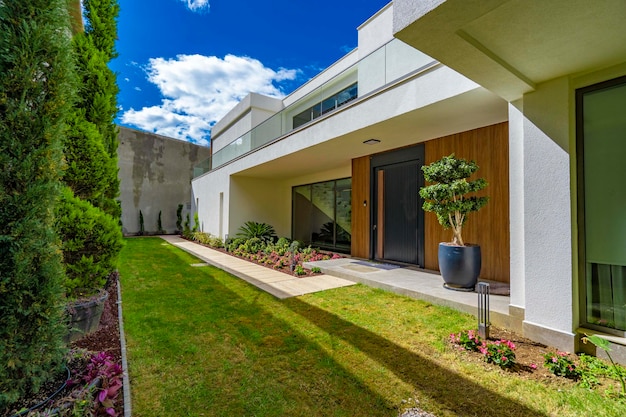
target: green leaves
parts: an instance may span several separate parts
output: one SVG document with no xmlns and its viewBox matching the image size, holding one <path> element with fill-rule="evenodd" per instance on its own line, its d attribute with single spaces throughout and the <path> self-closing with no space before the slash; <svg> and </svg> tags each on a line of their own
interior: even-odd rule
<svg viewBox="0 0 626 417">
<path fill-rule="evenodd" d="M 123 244 L 122 233 L 116 220 L 88 202 L 75 197 L 69 189 L 64 189 L 62 200 L 57 211 L 57 228 L 62 241 L 63 258 L 66 268 L 66 289 L 68 297 L 75 298 L 94 295 L 103 287 L 108 277 L 117 268 L 117 261 Z"/>
<path fill-rule="evenodd" d="M 0 239 L 0 365 L 0 409 L 5 409 L 27 391 L 37 392 L 42 384 L 56 373 L 66 350 L 62 339 L 65 328 L 62 321 L 63 273 L 57 237 L 54 230 L 53 210 L 57 203 L 62 156 L 60 150 L 64 124 L 73 99 L 74 76 L 69 38 L 69 22 L 65 0 L 21 0 L 17 1 L 0 1 L 0 117 Z"/>
<path fill-rule="evenodd" d="M 464 245 L 462 238 L 462 227 L 467 219 L 467 214 L 481 209 L 488 201 L 488 197 L 467 196 L 467 194 L 478 192 L 487 187 L 487 182 L 481 178 L 471 181 L 466 180 L 479 169 L 475 162 L 457 158 L 452 154 L 422 168 L 425 180 L 434 184 L 420 188 L 419 195 L 424 199 L 423 210 L 436 213 L 439 223 L 445 228 L 452 228 L 454 233 L 453 243 Z"/>
<path fill-rule="evenodd" d="M 239 231 L 236 236 L 243 238 L 247 240 L 253 238 L 258 238 L 266 242 L 270 242 L 276 239 L 276 232 L 272 226 L 266 223 L 260 223 L 252 221 L 247 221 L 244 225 L 239 228 Z"/>
</svg>

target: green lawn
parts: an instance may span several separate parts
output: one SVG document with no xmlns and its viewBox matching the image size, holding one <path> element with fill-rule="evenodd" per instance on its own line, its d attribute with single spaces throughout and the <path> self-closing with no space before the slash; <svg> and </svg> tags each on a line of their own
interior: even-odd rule
<svg viewBox="0 0 626 417">
<path fill-rule="evenodd" d="M 417 399 L 421 407 L 439 416 L 626 416 L 626 405 L 579 387 L 544 385 L 481 363 L 463 362 L 463 355 L 447 347 L 445 341 L 450 333 L 475 327 L 475 318 L 451 310 L 360 285 L 284 300 L 280 300 L 218 269 L 192 266 L 197 259 L 157 238 L 127 238 L 120 267 L 125 325 L 134 416 L 396 416 L 407 398 Z"/>
</svg>

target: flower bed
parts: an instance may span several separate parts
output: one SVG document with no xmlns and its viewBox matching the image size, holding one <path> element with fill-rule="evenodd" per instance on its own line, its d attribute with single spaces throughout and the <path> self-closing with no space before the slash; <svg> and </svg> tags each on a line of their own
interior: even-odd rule
<svg viewBox="0 0 626 417">
<path fill-rule="evenodd" d="M 220 239 L 204 232 L 196 232 L 183 237 L 203 245 L 278 271 L 299 277 L 306 277 L 321 274 L 321 270 L 317 268 L 308 269 L 303 267 L 303 263 L 342 258 L 341 254 L 323 251 L 310 246 L 304 247 L 301 243 L 282 237 L 275 242 L 255 237 L 247 239 L 241 238 L 234 239 L 225 243 Z"/>
</svg>

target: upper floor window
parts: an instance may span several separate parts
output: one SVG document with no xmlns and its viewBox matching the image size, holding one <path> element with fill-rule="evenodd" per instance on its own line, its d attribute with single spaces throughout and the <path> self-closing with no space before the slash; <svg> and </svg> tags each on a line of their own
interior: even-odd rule
<svg viewBox="0 0 626 417">
<path fill-rule="evenodd" d="M 357 83 L 356 82 L 332 96 L 314 105 L 293 117 L 293 127 L 294 129 L 322 115 L 343 105 L 356 98 L 358 93 Z"/>
</svg>

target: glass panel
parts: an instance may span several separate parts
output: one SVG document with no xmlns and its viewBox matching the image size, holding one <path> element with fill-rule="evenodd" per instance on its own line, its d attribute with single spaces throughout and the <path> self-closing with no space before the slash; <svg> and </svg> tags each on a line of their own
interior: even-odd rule
<svg viewBox="0 0 626 417">
<path fill-rule="evenodd" d="M 293 230 L 292 235 L 294 240 L 297 240 L 308 244 L 311 240 L 310 220 L 312 211 L 311 196 L 311 187 L 307 184 L 306 186 L 293 187 L 293 212 L 292 216 L 293 222 Z"/>
<path fill-rule="evenodd" d="M 584 207 L 586 272 L 585 276 L 586 302 L 586 319 L 588 323 L 626 332 L 626 249 L 626 217 L 623 212 L 626 205 L 626 194 L 623 190 L 623 180 L 626 176 L 626 120 L 623 116 L 626 105 L 626 83 L 586 93 L 583 97 Z"/>
<path fill-rule="evenodd" d="M 349 250 L 351 243 L 351 179 L 344 179 L 336 181 L 336 247 Z"/>
<path fill-rule="evenodd" d="M 626 218 L 625 214 L 626 202 L 623 181 L 626 177 L 626 122 L 624 114 L 626 107 L 626 84 L 586 94 L 584 98 L 584 132 L 584 168 L 586 257 L 588 262 L 626 266 Z"/>
<path fill-rule="evenodd" d="M 294 187 L 293 192 L 293 239 L 298 240 L 316 247 L 344 252 L 349 252 L 351 247 L 351 178 L 339 180 Z"/>
<path fill-rule="evenodd" d="M 293 127 L 294 129 L 312 120 L 311 109 L 308 109 L 293 117 Z"/>
<path fill-rule="evenodd" d="M 435 60 L 398 40 L 393 40 L 373 52 L 291 105 L 257 126 L 241 138 L 214 153 L 212 161 L 202 162 L 214 169 L 277 138 L 325 113 L 350 101 L 382 87 L 386 84 L 421 68 L 435 64 Z M 206 168 L 199 167 L 195 172 L 200 173 L 206 172 Z M 342 88 L 350 83 L 350 86 L 336 94 L 337 89 Z M 331 92 L 332 96 L 322 95 L 325 90 Z M 242 139 L 247 140 L 247 146 L 242 146 Z M 329 99 L 329 103 L 321 104 L 324 99 Z"/>
<path fill-rule="evenodd" d="M 334 182 L 329 182 L 314 184 L 312 186 L 312 201 L 313 209 L 311 217 L 312 245 L 332 246 L 334 243 L 334 231 L 335 227 L 334 216 Z"/>
<path fill-rule="evenodd" d="M 590 263 L 587 287 L 587 315 L 586 319 L 588 323 L 619 330 L 626 331 L 626 267 L 620 266 Z"/>
</svg>

